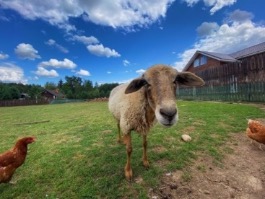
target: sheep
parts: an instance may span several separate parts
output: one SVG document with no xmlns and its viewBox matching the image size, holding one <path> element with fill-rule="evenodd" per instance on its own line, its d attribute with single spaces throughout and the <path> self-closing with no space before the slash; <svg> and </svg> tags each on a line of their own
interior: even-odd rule
<svg viewBox="0 0 265 199">
<path fill-rule="evenodd" d="M 131 181 L 133 175 L 131 165 L 131 155 L 132 151 L 131 132 L 133 130 L 143 136 L 143 155 L 142 159 L 144 167 L 149 168 L 149 162 L 147 156 L 147 135 L 150 129 L 156 121 L 164 126 L 169 127 L 178 122 L 178 113 L 176 103 L 176 92 L 177 84 L 180 84 L 190 86 L 200 86 L 204 84 L 204 82 L 201 78 L 190 72 L 179 72 L 174 68 L 164 65 L 154 65 L 145 71 L 142 76 L 133 80 L 129 83 L 119 85 L 112 90 L 110 94 L 108 105 L 110 111 L 116 120 L 118 129 L 118 142 L 122 142 L 121 130 L 123 134 L 123 141 L 126 145 L 127 157 L 127 161 L 124 169 L 126 180 Z"/>
</svg>

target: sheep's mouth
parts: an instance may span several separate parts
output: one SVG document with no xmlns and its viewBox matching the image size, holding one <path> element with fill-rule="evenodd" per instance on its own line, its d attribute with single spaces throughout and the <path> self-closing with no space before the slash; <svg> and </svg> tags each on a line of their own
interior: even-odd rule
<svg viewBox="0 0 265 199">
<path fill-rule="evenodd" d="M 177 121 L 177 117 L 172 118 L 174 119 L 169 120 L 165 118 L 161 117 L 158 119 L 158 122 L 162 125 L 166 127 L 170 127 L 174 125 Z"/>
<path fill-rule="evenodd" d="M 173 124 L 162 124 L 167 127 L 173 126 Z"/>
<path fill-rule="evenodd" d="M 168 122 L 170 123 L 161 123 L 162 125 L 166 127 L 170 127 L 174 125 L 176 123 L 172 122 Z"/>
</svg>

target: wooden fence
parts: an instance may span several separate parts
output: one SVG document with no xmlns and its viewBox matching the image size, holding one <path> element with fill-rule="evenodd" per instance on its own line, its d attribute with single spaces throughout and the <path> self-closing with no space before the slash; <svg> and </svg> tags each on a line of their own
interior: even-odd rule
<svg viewBox="0 0 265 199">
<path fill-rule="evenodd" d="M 239 84 L 238 83 L 236 91 L 231 85 L 219 86 L 208 86 L 189 88 L 178 88 L 177 91 L 177 95 L 178 99 L 191 100 L 203 100 L 224 101 L 232 101 L 261 102 L 265 102 L 265 83 L 263 82 L 259 82 L 257 83 L 245 83 Z"/>
<path fill-rule="evenodd" d="M 27 99 L 23 100 L 1 100 L 0 103 L 0 107 L 11 106 L 19 106 L 34 105 L 38 105 L 49 104 L 49 101 L 44 99 L 32 100 Z"/>
<path fill-rule="evenodd" d="M 177 88 L 177 94 L 179 99 L 185 99 L 189 100 L 194 99 L 202 100 L 233 101 L 263 102 L 265 102 L 265 53 L 261 53 L 247 58 L 242 59 L 241 62 L 232 63 L 214 67 L 209 68 L 201 71 L 194 72 L 205 81 L 205 86 L 193 88 L 181 87 Z"/>
</svg>

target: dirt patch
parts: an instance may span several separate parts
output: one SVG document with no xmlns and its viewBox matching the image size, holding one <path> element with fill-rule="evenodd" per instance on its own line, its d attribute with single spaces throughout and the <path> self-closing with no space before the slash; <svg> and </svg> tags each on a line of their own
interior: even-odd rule
<svg viewBox="0 0 265 199">
<path fill-rule="evenodd" d="M 161 184 L 157 189 L 150 189 L 149 198 L 156 199 L 164 198 L 181 199 L 226 199 L 230 198 L 243 199 L 265 199 L 265 147 L 263 144 L 263 150 L 261 150 L 256 142 L 251 142 L 244 132 L 242 133 L 233 134 L 224 148 L 227 152 L 221 164 L 217 162 L 212 158 L 202 154 L 198 159 L 193 162 L 183 171 L 178 171 L 171 173 L 166 173 L 161 180 Z"/>
</svg>

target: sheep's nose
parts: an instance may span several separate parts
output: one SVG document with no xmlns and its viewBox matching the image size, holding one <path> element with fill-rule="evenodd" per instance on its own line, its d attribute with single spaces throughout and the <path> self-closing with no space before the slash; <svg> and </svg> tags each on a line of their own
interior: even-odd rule
<svg viewBox="0 0 265 199">
<path fill-rule="evenodd" d="M 162 116 L 170 121 L 174 118 L 177 113 L 177 109 L 175 108 L 161 108 L 160 111 L 160 113 Z"/>
</svg>

